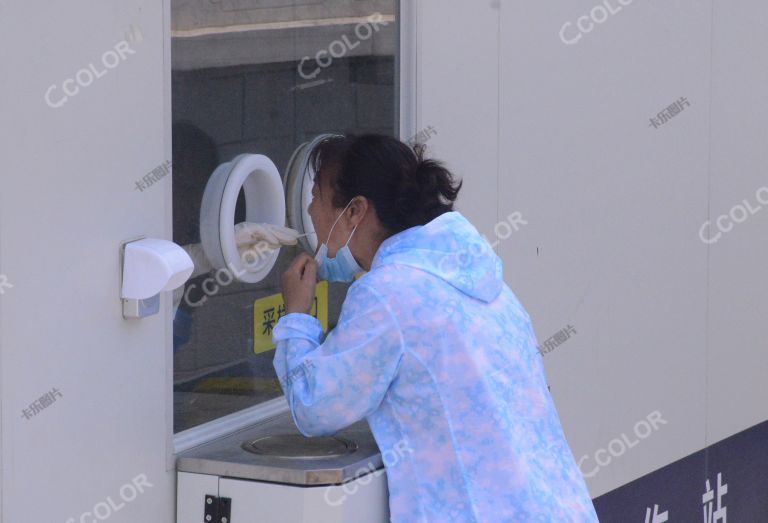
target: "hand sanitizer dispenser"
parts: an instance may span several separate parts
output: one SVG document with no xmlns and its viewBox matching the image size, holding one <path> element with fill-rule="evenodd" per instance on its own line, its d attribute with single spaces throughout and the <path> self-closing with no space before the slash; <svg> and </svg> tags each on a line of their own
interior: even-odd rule
<svg viewBox="0 0 768 523">
<path fill-rule="evenodd" d="M 192 259 L 179 245 L 164 239 L 143 238 L 124 243 L 122 247 L 122 284 L 121 295 L 124 318 L 140 318 L 159 313 L 160 293 L 164 291 L 170 291 L 184 284 L 193 272 L 194 266 Z"/>
</svg>

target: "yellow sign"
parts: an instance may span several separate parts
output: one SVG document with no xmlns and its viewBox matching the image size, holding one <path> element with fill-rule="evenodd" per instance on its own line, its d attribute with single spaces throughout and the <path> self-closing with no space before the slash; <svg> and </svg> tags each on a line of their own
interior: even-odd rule
<svg viewBox="0 0 768 523">
<path fill-rule="evenodd" d="M 254 353 L 258 354 L 274 349 L 275 345 L 272 341 L 272 332 L 279 319 L 286 314 L 282 293 L 278 293 L 255 300 L 253 309 L 254 327 Z M 314 302 L 310 314 L 318 319 L 326 333 L 328 328 L 328 281 L 322 281 L 317 284 Z"/>
</svg>

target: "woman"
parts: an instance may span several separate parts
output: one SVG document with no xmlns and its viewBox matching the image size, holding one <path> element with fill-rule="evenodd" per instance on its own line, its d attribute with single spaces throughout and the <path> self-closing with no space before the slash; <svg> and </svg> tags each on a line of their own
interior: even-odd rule
<svg viewBox="0 0 768 523">
<path fill-rule="evenodd" d="M 306 436 L 330 435 L 365 417 L 382 453 L 399 456 L 395 463 L 386 463 L 392 522 L 593 522 L 598 520 L 583 479 L 565 439 L 553 401 L 548 393 L 545 374 L 528 314 L 503 280 L 501 261 L 477 231 L 452 205 L 461 187 L 441 163 L 423 158 L 421 147 L 414 150 L 394 138 L 376 135 L 330 137 L 319 144 L 310 158 L 317 174 L 309 211 L 321 246 L 315 258 L 305 253 L 298 256 L 282 276 L 286 312 L 272 332 L 277 348 L 273 363 L 299 430 Z M 324 338 L 320 322 L 310 314 L 317 278 L 348 282 L 359 271 L 368 271 L 350 285 L 337 326 Z"/>
</svg>

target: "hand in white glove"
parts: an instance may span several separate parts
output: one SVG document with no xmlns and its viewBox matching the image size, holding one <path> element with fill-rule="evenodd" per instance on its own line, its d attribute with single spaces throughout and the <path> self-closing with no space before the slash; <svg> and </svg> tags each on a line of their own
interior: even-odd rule
<svg viewBox="0 0 768 523">
<path fill-rule="evenodd" d="M 300 235 L 296 230 L 278 225 L 265 223 L 258 223 L 242 222 L 235 225 L 235 240 L 241 259 L 252 261 L 254 258 L 258 258 L 274 251 L 284 245 L 297 245 L 297 240 Z M 251 256 L 243 256 L 248 251 L 252 251 Z"/>
</svg>

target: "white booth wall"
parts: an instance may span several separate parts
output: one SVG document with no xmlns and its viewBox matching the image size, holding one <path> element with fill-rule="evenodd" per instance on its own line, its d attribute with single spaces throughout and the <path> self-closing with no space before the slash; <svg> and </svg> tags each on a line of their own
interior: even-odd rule
<svg viewBox="0 0 768 523">
<path fill-rule="evenodd" d="M 603 3 L 592 0 L 541 2 L 421 0 L 417 4 L 417 128 L 433 127 L 437 133 L 428 142 L 431 154 L 446 161 L 466 182 L 458 207 L 496 247 L 504 263 L 505 279 L 531 313 L 539 344 L 569 326 L 577 333 L 543 356 L 553 396 L 574 455 L 581 463 L 593 498 L 768 419 L 767 343 L 762 329 L 768 310 L 766 270 L 768 263 L 768 212 L 758 211 L 710 245 L 701 240 L 700 228 L 746 199 L 757 208 L 756 190 L 768 184 L 767 112 L 768 70 L 762 66 L 768 58 L 768 5 L 757 0 L 727 6 L 710 1 L 688 0 L 673 3 L 609 2 L 615 13 L 571 45 L 562 40 L 559 31 L 570 21 L 563 39 L 571 42 L 578 36 L 577 19 Z M 601 466 L 595 464 L 595 453 L 624 434 L 633 446 Z M 681 113 L 655 129 L 649 119 L 684 96 L 688 100 Z M 634 427 L 656 411 L 652 434 L 639 439 Z M 706 239 L 716 236 L 714 224 Z"/>
<path fill-rule="evenodd" d="M 135 182 L 170 158 L 169 127 L 168 2 L 141 0 L 95 2 L 76 0 L 69 2 L 0 2 L 0 156 L 3 160 L 0 200 L 0 270 L 12 285 L 0 298 L 0 399 L 2 403 L 1 522 L 79 522 L 82 514 L 96 512 L 114 522 L 171 522 L 174 516 L 175 474 L 171 440 L 171 321 L 168 295 L 162 297 L 161 314 L 130 322 L 121 316 L 119 250 L 121 242 L 139 235 L 171 239 L 170 176 L 144 191 L 135 190 Z M 92 64 L 100 77 L 63 102 L 63 83 Z M 59 392 L 53 403 L 27 420 L 21 411 L 55 387 Z M 101 58 L 123 40 L 130 44 L 115 68 L 106 69 Z M 55 88 L 46 103 L 46 91 L 55 84 Z"/>
</svg>

